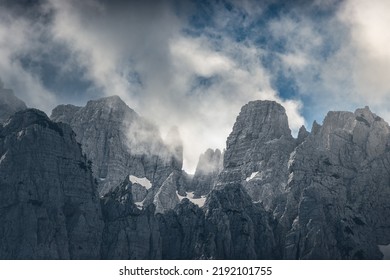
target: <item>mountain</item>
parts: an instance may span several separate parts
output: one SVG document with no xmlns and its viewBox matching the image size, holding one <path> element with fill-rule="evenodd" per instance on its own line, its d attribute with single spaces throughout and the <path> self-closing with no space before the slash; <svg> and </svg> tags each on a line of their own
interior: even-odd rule
<svg viewBox="0 0 390 280">
<path fill-rule="evenodd" d="M 219 149 L 214 150 L 208 149 L 205 153 L 201 154 L 199 158 L 195 173 L 190 185 L 189 190 L 194 192 L 194 197 L 200 197 L 208 194 L 213 187 L 219 174 L 222 170 L 223 166 L 223 155 Z"/>
<path fill-rule="evenodd" d="M 3 84 L 0 80 L 0 123 L 4 123 L 10 116 L 16 112 L 23 110 L 27 108 L 26 104 L 15 96 L 12 90 L 3 88 Z"/>
<path fill-rule="evenodd" d="M 377 245 L 385 245 L 390 243 L 390 133 L 390 127 L 384 120 L 371 112 L 367 106 L 354 112 L 329 112 L 321 126 L 314 124 L 311 134 L 299 145 L 291 156 L 289 163 L 289 182 L 286 188 L 288 195 L 286 207 L 280 223 L 287 231 L 284 247 L 284 257 L 290 259 L 375 259 L 383 257 Z"/>
<path fill-rule="evenodd" d="M 280 204 L 277 199 L 283 194 L 288 180 L 288 169 L 287 167 L 290 155 L 297 145 L 296 140 L 291 136 L 291 132 L 288 125 L 288 119 L 284 108 L 279 104 L 273 101 L 253 101 L 243 106 L 237 118 L 232 131 L 227 140 L 226 149 L 223 162 L 223 169 L 218 178 L 216 184 L 216 188 L 223 188 L 224 185 L 233 182 L 242 184 L 254 202 L 261 202 L 267 210 L 281 212 L 277 208 Z"/>
<path fill-rule="evenodd" d="M 224 169 L 220 174 L 216 185 L 216 189 L 222 189 L 230 182 L 241 182 L 254 202 L 261 202 L 265 208 L 272 212 L 278 223 L 274 233 L 280 247 L 280 255 L 287 259 L 375 259 L 383 257 L 377 245 L 386 245 L 390 243 L 389 203 L 390 199 L 390 166 L 389 162 L 390 143 L 389 126 L 384 120 L 371 112 L 368 107 L 351 112 L 329 112 L 321 126 L 314 122 L 311 134 L 303 127 L 299 130 L 298 139 L 292 139 L 284 110 L 278 103 L 265 101 L 254 101 L 244 106 L 238 116 L 232 132 L 228 138 L 224 161 Z"/>
<path fill-rule="evenodd" d="M 83 155 L 80 147 L 76 141 L 75 134 L 68 125 L 55 123 L 51 121 L 44 113 L 35 109 L 29 109 L 15 113 L 5 124 L 0 126 L 0 248 L 0 259 L 100 259 L 100 252 L 101 236 L 103 225 L 99 200 L 89 164 Z"/>
<path fill-rule="evenodd" d="M 278 103 L 271 101 L 253 101 L 243 106 L 229 135 L 225 152 L 210 149 L 200 156 L 196 172 L 192 178 L 182 170 L 183 148 L 178 129 L 173 127 L 163 141 L 158 128 L 137 114 L 117 96 L 87 102 L 86 106 L 61 105 L 54 109 L 51 120 L 43 113 L 33 108 L 16 112 L 0 127 L 0 259 L 381 259 L 385 248 L 390 244 L 390 126 L 367 107 L 351 112 L 329 112 L 321 125 L 314 121 L 310 133 L 302 126 L 296 139 L 291 136 L 285 109 Z"/>
<path fill-rule="evenodd" d="M 208 196 L 205 206 L 200 208 L 192 203 L 187 199 L 183 199 L 179 205 L 162 215 L 158 213 L 159 226 L 161 234 L 163 259 L 271 259 L 280 257 L 276 248 L 277 244 L 274 234 L 275 219 L 259 204 L 253 204 L 249 196 L 240 184 L 231 184 L 220 190 L 212 190 Z"/>
<path fill-rule="evenodd" d="M 85 107 L 78 107 L 71 105 L 60 105 L 53 110 L 51 117 L 52 121 L 68 123 L 75 132 L 77 141 L 81 143 L 83 151 L 92 163 L 93 174 L 99 183 L 98 187 L 100 195 L 104 195 L 110 190 L 122 183 L 126 176 L 132 175 L 136 178 L 145 178 L 151 183 L 154 194 L 174 170 L 182 170 L 182 145 L 180 146 L 180 139 L 173 139 L 179 136 L 178 131 L 172 133 L 169 139 L 177 146 L 166 145 L 163 141 L 157 127 L 140 116 L 130 108 L 116 95 L 98 100 L 89 101 Z"/>
<path fill-rule="evenodd" d="M 161 240 L 158 222 L 154 214 L 155 211 L 153 203 L 143 210 L 141 210 L 135 205 L 131 191 L 132 184 L 130 180 L 126 179 L 121 185 L 104 196 L 101 200 L 102 213 L 105 224 L 102 237 L 102 244 L 101 255 L 102 259 L 161 259 Z"/>
</svg>

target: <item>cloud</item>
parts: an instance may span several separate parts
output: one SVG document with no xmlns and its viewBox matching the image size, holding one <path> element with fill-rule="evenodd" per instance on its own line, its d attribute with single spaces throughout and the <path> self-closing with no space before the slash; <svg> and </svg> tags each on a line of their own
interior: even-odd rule
<svg viewBox="0 0 390 280">
<path fill-rule="evenodd" d="M 10 10 L 0 8 L 0 75 L 5 87 L 12 88 L 18 95 L 22 99 L 26 102 L 28 106 L 40 108 L 44 110 L 49 110 L 56 103 L 56 99 L 54 95 L 43 86 L 40 75 L 38 71 L 34 73 L 25 70 L 19 58 L 31 53 L 37 56 L 42 55 L 42 51 L 44 47 L 40 37 L 45 32 L 45 27 L 39 22 L 34 22 L 24 17 L 19 17 Z"/>
<path fill-rule="evenodd" d="M 271 84 L 272 74 L 264 66 L 263 58 L 267 52 L 248 37 L 239 42 L 235 38 L 235 28 L 239 25 L 249 28 L 264 11 L 264 7 L 251 1 L 240 2 L 230 1 L 228 10 L 214 3 L 212 24 L 200 32 L 190 21 L 196 10 L 193 5 L 185 4 L 178 8 L 168 1 L 105 1 L 47 0 L 40 6 L 41 12 L 49 16 L 45 22 L 21 17 L 1 23 L 0 35 L 7 34 L 10 28 L 16 29 L 14 39 L 9 35 L 0 38 L 10 46 L 1 48 L 2 56 L 8 58 L 3 72 L 14 73 L 15 80 L 5 77 L 18 93 L 29 87 L 30 93 L 22 96 L 31 106 L 42 108 L 53 107 L 57 99 L 66 100 L 59 92 L 51 92 L 46 88 L 41 76 L 26 68 L 18 59 L 12 60 L 19 53 L 27 55 L 45 53 L 49 55 L 35 57 L 37 61 L 56 57 L 58 45 L 65 54 L 65 58 L 55 65 L 65 77 L 73 72 L 80 73 L 79 79 L 91 82 L 82 99 L 98 97 L 102 95 L 118 95 L 140 114 L 158 124 L 164 135 L 172 125 L 178 126 L 184 145 L 184 168 L 193 172 L 199 156 L 208 148 L 224 148 L 226 139 L 242 106 L 251 100 L 264 99 L 276 100 L 284 105 L 288 114 L 291 128 L 296 133 L 304 121 L 300 113 L 303 103 L 297 98 L 281 98 Z M 301 51 L 282 56 L 285 62 L 297 68 L 305 66 L 305 57 Z M 14 87 L 27 82 L 25 87 Z"/>
<path fill-rule="evenodd" d="M 174 65 L 180 70 L 189 71 L 193 74 L 206 77 L 210 77 L 219 73 L 222 73 L 227 71 L 233 67 L 233 62 L 229 58 L 218 52 L 214 52 L 205 46 L 209 45 L 209 44 L 206 38 L 195 38 L 197 39 L 180 37 L 175 40 L 172 40 L 170 48 L 171 55 L 175 58 Z"/>
<path fill-rule="evenodd" d="M 299 112 L 302 104 L 298 101 L 281 99 L 270 85 L 270 78 L 261 61 L 262 51 L 250 42 L 239 44 L 228 37 L 220 38 L 205 34 L 196 36 L 188 34 L 188 23 L 178 16 L 173 7 L 165 2 L 159 2 L 155 5 L 138 3 L 131 7 L 116 8 L 92 1 L 66 1 L 50 0 L 55 15 L 52 28 L 54 38 L 67 44 L 73 54 L 86 70 L 85 76 L 89 79 L 107 95 L 118 94 L 133 108 L 142 115 L 156 122 L 164 135 L 172 125 L 178 125 L 184 144 L 185 168 L 191 171 L 195 168 L 199 155 L 208 148 L 224 148 L 226 139 L 242 106 L 251 100 L 260 99 L 270 99 L 279 101 L 286 107 L 294 133 L 305 122 Z M 247 3 L 246 10 L 250 8 Z M 136 81 L 132 80 L 135 75 Z"/>
<path fill-rule="evenodd" d="M 84 78 L 91 80 L 96 88 L 106 93 L 111 92 L 111 95 L 115 94 L 120 96 L 127 101 L 129 101 L 128 97 L 133 91 L 132 84 L 126 79 L 130 69 L 124 62 L 129 58 L 121 56 L 120 45 L 116 43 L 115 38 L 110 38 L 110 30 L 106 30 L 109 24 L 106 13 L 105 7 L 97 1 L 64 1 L 50 0 L 48 3 L 54 14 L 54 19 L 50 27 L 50 31 L 54 39 L 59 42 L 66 45 L 71 55 L 77 63 L 85 69 Z M 72 64 L 67 66 L 72 68 Z M 111 30 L 112 34 L 116 31 Z"/>
<path fill-rule="evenodd" d="M 185 154 L 187 158 L 187 166 L 195 167 L 198 155 L 208 148 L 224 148 L 226 139 L 232 128 L 236 117 L 243 105 L 252 100 L 264 99 L 275 100 L 283 104 L 289 116 L 290 126 L 296 133 L 304 121 L 299 112 L 301 105 L 298 101 L 281 99 L 270 85 L 270 77 L 261 64 L 262 51 L 251 45 L 239 44 L 226 38 L 220 44 L 216 44 L 206 37 L 191 38 L 182 36 L 176 40 L 172 40 L 171 45 L 172 60 L 176 62 L 172 72 L 180 76 L 179 81 L 170 92 L 174 94 L 170 95 L 171 102 L 179 96 L 183 95 L 183 102 L 177 105 L 184 109 L 171 114 L 171 122 L 180 121 L 179 126 L 185 145 Z M 160 112 L 162 117 L 170 114 L 171 106 L 162 106 L 164 112 Z"/>
<path fill-rule="evenodd" d="M 387 29 L 390 23 L 390 19 L 388 15 L 390 12 L 390 2 L 386 1 L 375 0 L 370 2 L 357 0 L 358 1 L 347 1 L 340 13 L 340 19 L 348 25 L 351 31 L 350 43 L 345 47 L 349 53 L 344 57 L 350 59 L 349 64 L 352 70 L 351 77 L 358 98 L 368 102 L 377 107 L 390 95 L 390 86 L 388 78 L 388 73 L 390 73 L 390 52 L 388 47 L 390 43 L 390 34 Z M 386 100 L 387 106 L 389 101 Z"/>
<path fill-rule="evenodd" d="M 390 34 L 387 30 L 390 20 L 386 15 L 390 13 L 390 2 L 382 0 L 366 1 L 345 0 L 341 2 L 333 10 L 329 10 L 326 16 L 308 17 L 307 10 L 312 14 L 317 14 L 322 10 L 331 7 L 322 1 L 317 1 L 307 8 L 306 12 L 299 11 L 292 9 L 284 13 L 282 17 L 276 17 L 270 20 L 268 24 L 269 35 L 272 42 L 279 42 L 282 47 L 274 51 L 276 58 L 272 66 L 275 72 L 280 71 L 296 85 L 297 98 L 304 103 L 303 112 L 308 121 L 315 119 L 321 121 L 328 110 L 354 110 L 358 107 L 369 105 L 372 110 L 386 119 L 390 120 L 389 106 L 390 102 L 388 98 L 390 91 L 387 74 L 390 70 L 390 53 L 388 49 L 390 42 Z"/>
</svg>

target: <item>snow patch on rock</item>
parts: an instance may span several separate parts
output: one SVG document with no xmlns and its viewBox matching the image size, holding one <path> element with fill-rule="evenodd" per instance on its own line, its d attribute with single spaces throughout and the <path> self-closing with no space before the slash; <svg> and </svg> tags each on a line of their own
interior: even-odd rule
<svg viewBox="0 0 390 280">
<path fill-rule="evenodd" d="M 152 187 L 152 183 L 145 177 L 140 178 L 133 175 L 130 175 L 129 178 L 132 184 L 138 184 L 146 188 L 147 190 L 151 188 Z"/>
<path fill-rule="evenodd" d="M 0 159 L 0 165 L 2 162 L 5 158 L 7 154 L 7 153 L 8 152 L 4 153 Z"/>
<path fill-rule="evenodd" d="M 144 204 L 145 198 L 143 201 L 139 202 L 135 202 L 135 206 L 136 205 L 138 209 L 142 210 L 144 206 Z"/>
<path fill-rule="evenodd" d="M 254 178 L 259 172 L 258 170 L 257 172 L 253 172 L 250 176 L 246 178 L 247 183 L 248 182 Z"/>
<path fill-rule="evenodd" d="M 176 190 L 177 197 L 178 197 L 180 201 L 185 198 L 189 199 L 192 203 L 201 207 L 205 204 L 206 198 L 206 196 L 202 196 L 199 198 L 194 198 L 194 192 L 186 192 L 186 196 L 181 196 Z"/>
</svg>

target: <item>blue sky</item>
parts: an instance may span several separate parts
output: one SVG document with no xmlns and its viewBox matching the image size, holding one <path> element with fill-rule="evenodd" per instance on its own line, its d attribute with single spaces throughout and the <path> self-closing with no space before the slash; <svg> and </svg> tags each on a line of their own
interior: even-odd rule
<svg viewBox="0 0 390 280">
<path fill-rule="evenodd" d="M 328 110 L 350 110 L 367 105 L 379 115 L 389 121 L 390 65 L 390 34 L 386 27 L 390 26 L 390 2 L 385 0 L 359 0 L 235 1 L 231 0 L 209 1 L 158 1 L 58 0 L 22 1 L 1 0 L 0 5 L 0 76 L 6 87 L 14 89 L 15 93 L 29 105 L 43 110 L 49 114 L 57 104 L 69 103 L 83 105 L 87 100 L 117 94 L 141 115 L 150 119 L 160 126 L 163 135 L 173 125 L 178 125 L 185 144 L 185 168 L 193 170 L 199 155 L 209 147 L 222 149 L 241 106 L 254 99 L 270 99 L 279 101 L 286 109 L 294 135 L 303 123 L 310 129 L 314 119 L 321 123 Z"/>
</svg>

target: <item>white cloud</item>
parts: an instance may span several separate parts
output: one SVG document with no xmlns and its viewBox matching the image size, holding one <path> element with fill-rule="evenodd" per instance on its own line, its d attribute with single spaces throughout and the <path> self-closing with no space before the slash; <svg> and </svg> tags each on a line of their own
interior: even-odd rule
<svg viewBox="0 0 390 280">
<path fill-rule="evenodd" d="M 271 74 L 263 67 L 261 59 L 265 52 L 249 41 L 238 43 L 226 36 L 214 36 L 220 31 L 209 29 L 209 35 L 192 36 L 182 30 L 188 25 L 184 19 L 176 15 L 173 8 L 164 1 L 156 2 L 143 1 L 136 4 L 130 3 L 128 7 L 117 7 L 113 5 L 105 5 L 98 1 L 75 1 L 47 0 L 45 10 L 53 12 L 52 22 L 39 31 L 49 34 L 53 42 L 67 48 L 69 52 L 69 58 L 61 67 L 70 73 L 74 67 L 85 69 L 84 79 L 92 81 L 93 87 L 107 95 L 118 95 L 133 108 L 144 116 L 156 122 L 162 128 L 162 136 L 173 125 L 178 125 L 184 144 L 185 168 L 191 171 L 195 168 L 199 155 L 209 148 L 224 148 L 226 139 L 242 106 L 252 100 L 265 99 L 276 100 L 284 105 L 288 114 L 291 128 L 296 133 L 304 121 L 300 113 L 302 106 L 301 102 L 294 100 L 282 100 L 271 86 Z M 41 94 L 39 100 L 49 95 L 48 104 L 53 104 L 53 95 L 42 86 L 39 77 L 25 71 L 19 66 L 18 73 L 23 71 L 36 95 Z M 32 32 L 28 21 L 15 40 L 19 50 L 24 45 L 32 47 L 39 33 Z M 243 24 L 249 25 L 255 17 L 262 13 L 262 9 L 248 1 L 240 6 L 246 14 Z M 284 58 L 297 68 L 304 64 L 304 56 L 299 53 L 293 53 Z M 232 19 L 226 14 L 219 14 L 217 26 L 228 27 Z M 43 100 L 29 105 L 41 108 Z M 1 34 L 9 30 L 2 24 Z M 15 53 L 9 46 L 9 58 Z M 39 46 L 34 49 L 42 50 L 46 47 Z M 31 34 L 25 38 L 23 32 Z"/>
<path fill-rule="evenodd" d="M 340 13 L 340 19 L 350 27 L 351 33 L 350 43 L 344 47 L 349 51 L 344 60 L 348 59 L 347 63 L 351 66 L 352 70 L 351 77 L 358 98 L 379 108 L 384 101 L 388 106 L 390 101 L 386 100 L 390 93 L 390 86 L 388 76 L 390 72 L 390 34 L 387 27 L 390 26 L 390 2 L 383 0 L 365 1 L 357 0 L 355 1 L 347 1 L 343 9 Z"/>
<path fill-rule="evenodd" d="M 129 101 L 128 97 L 133 91 L 132 86 L 127 79 L 126 76 L 128 69 L 126 65 L 121 65 L 123 59 L 116 41 L 107 36 L 106 25 L 106 11 L 102 5 L 99 5 L 97 1 L 81 1 L 83 2 L 50 0 L 51 8 L 54 9 L 55 15 L 53 23 L 50 27 L 54 39 L 67 45 L 73 55 L 79 64 L 86 69 L 85 78 L 92 80 L 97 88 L 101 88 L 104 92 L 114 94 L 121 96 L 124 100 Z M 102 18 L 102 21 L 97 20 Z"/>
<path fill-rule="evenodd" d="M 203 38 L 191 39 L 180 36 L 178 39 L 171 42 L 170 51 L 172 57 L 174 57 L 174 65 L 184 71 L 189 70 L 194 74 L 209 77 L 213 76 L 213 75 L 225 72 L 231 69 L 234 65 L 232 61 L 227 57 L 217 52 L 213 52 L 206 48 L 208 44 L 207 39 Z"/>
<path fill-rule="evenodd" d="M 23 18 L 16 17 L 8 11 L 0 9 L 0 74 L 6 88 L 12 88 L 19 98 L 26 102 L 28 106 L 39 108 L 48 112 L 56 102 L 55 96 L 43 86 L 39 73 L 33 73 L 25 70 L 22 66 L 18 58 L 24 55 L 33 53 L 36 55 L 41 55 L 42 44 L 39 40 L 39 36 L 44 32 L 44 27 L 38 23 L 35 23 Z"/>
<path fill-rule="evenodd" d="M 160 126 L 164 135 L 172 125 L 178 125 L 184 144 L 185 168 L 191 171 L 195 168 L 199 155 L 208 148 L 224 148 L 226 139 L 242 106 L 251 100 L 262 99 L 277 100 L 286 106 L 292 128 L 295 133 L 304 122 L 299 113 L 301 106 L 299 102 L 281 100 L 271 86 L 269 74 L 265 71 L 260 60 L 263 51 L 250 44 L 237 44 L 227 38 L 218 40 L 204 36 L 192 37 L 181 31 L 186 24 L 173 13 L 172 7 L 164 4 L 154 7 L 148 4 L 136 6 L 135 11 L 129 10 L 124 11 L 110 10 L 103 7 L 71 1 L 67 2 L 55 0 L 50 0 L 56 11 L 56 15 L 52 31 L 56 39 L 64 41 L 87 70 L 87 74 L 107 95 L 118 94 L 132 107 L 144 116 L 153 120 Z M 139 76 L 142 85 L 135 85 L 129 82 L 128 72 L 136 72 Z M 198 86 L 199 79 L 208 80 L 208 85 Z"/>
<path fill-rule="evenodd" d="M 292 77 L 298 88 L 299 96 L 306 99 L 305 106 L 311 117 L 321 121 L 328 110 L 354 110 L 358 107 L 369 105 L 372 110 L 389 121 L 390 85 L 388 81 L 388 73 L 390 73 L 390 34 L 387 29 L 390 24 L 390 2 L 385 0 L 366 1 L 362 0 L 346 0 L 333 15 L 325 20 L 319 18 L 318 21 L 309 18 L 303 13 L 292 12 L 269 22 L 269 29 L 273 37 L 284 41 L 284 50 L 277 54 L 280 59 L 280 64 L 276 66 L 283 70 L 287 77 Z M 317 8 L 322 2 L 316 1 Z"/>
<path fill-rule="evenodd" d="M 280 54 L 280 57 L 284 65 L 289 68 L 293 68 L 299 70 L 303 69 L 306 66 L 310 63 L 308 59 L 304 53 L 302 52 L 300 53 L 296 53 Z"/>
<path fill-rule="evenodd" d="M 202 75 L 207 77 L 216 76 L 215 80 L 205 87 L 196 87 L 190 96 L 186 96 L 186 104 L 181 105 L 185 107 L 187 114 L 181 111 L 171 121 L 180 120 L 179 126 L 186 146 L 185 153 L 187 157 L 186 167 L 191 169 L 195 167 L 198 155 L 208 148 L 224 148 L 226 139 L 232 129 L 235 119 L 243 105 L 252 100 L 266 99 L 278 101 L 284 105 L 288 114 L 291 127 L 295 134 L 304 121 L 300 113 L 301 105 L 298 101 L 289 100 L 285 101 L 280 99 L 270 85 L 270 77 L 261 64 L 261 56 L 263 51 L 251 46 L 236 43 L 226 38 L 216 50 L 214 44 L 204 37 L 194 38 L 181 36 L 177 41 L 172 41 L 172 60 L 176 62 L 174 72 L 184 82 L 174 90 L 188 92 L 195 77 Z M 179 96 L 179 91 L 172 96 Z M 171 109 L 169 106 L 164 108 Z M 169 114 L 168 110 L 165 114 Z"/>
</svg>

